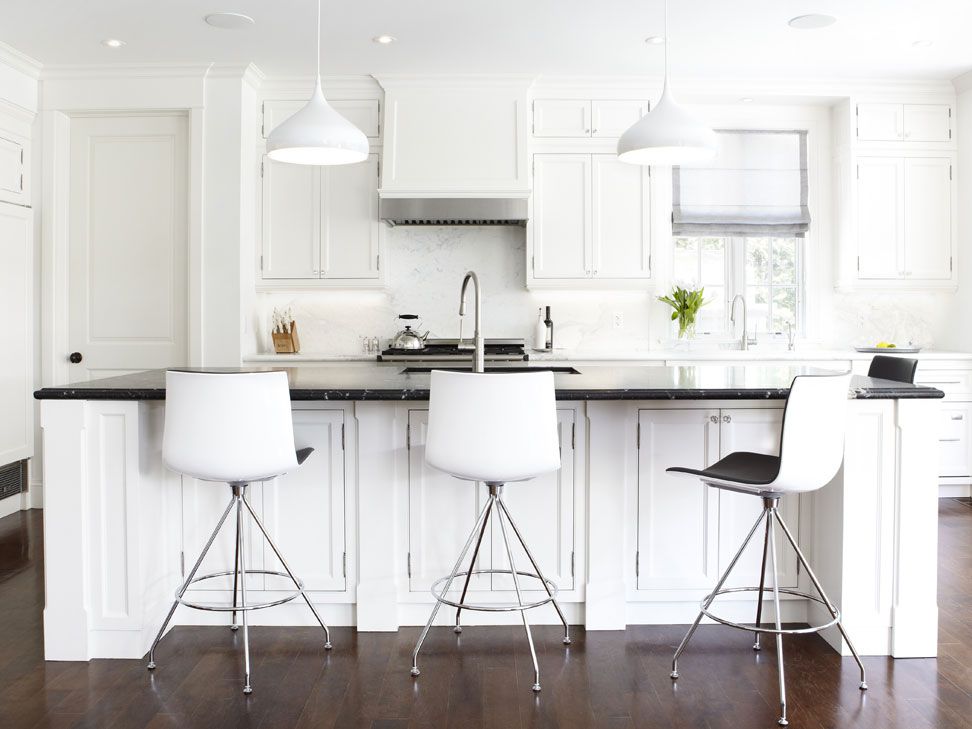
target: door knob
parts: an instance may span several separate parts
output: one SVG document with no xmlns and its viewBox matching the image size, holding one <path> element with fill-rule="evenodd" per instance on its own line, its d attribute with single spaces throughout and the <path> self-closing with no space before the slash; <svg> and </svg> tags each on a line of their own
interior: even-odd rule
<svg viewBox="0 0 972 729">
<path fill-rule="evenodd" d="M 74 364 L 82 363 L 83 358 L 82 354 L 79 352 L 72 352 L 69 356 L 69 361 Z"/>
</svg>

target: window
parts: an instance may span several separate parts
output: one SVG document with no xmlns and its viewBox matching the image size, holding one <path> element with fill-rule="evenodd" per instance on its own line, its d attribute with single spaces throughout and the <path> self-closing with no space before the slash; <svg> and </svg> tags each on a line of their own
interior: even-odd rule
<svg viewBox="0 0 972 729">
<path fill-rule="evenodd" d="M 735 295 L 743 295 L 747 305 L 748 329 L 759 337 L 768 334 L 785 334 L 790 324 L 798 335 L 804 333 L 802 237 L 749 237 L 679 236 L 674 239 L 674 280 L 694 282 L 704 287 L 706 304 L 700 312 L 696 331 L 714 336 L 731 336 L 739 334 L 730 323 L 730 304 Z"/>
</svg>

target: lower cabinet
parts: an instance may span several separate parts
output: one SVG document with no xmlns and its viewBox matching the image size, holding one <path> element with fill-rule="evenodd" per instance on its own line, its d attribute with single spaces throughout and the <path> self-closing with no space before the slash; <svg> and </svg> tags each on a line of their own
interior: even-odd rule
<svg viewBox="0 0 972 729">
<path fill-rule="evenodd" d="M 410 592 L 426 592 L 434 581 L 449 574 L 488 496 L 487 486 L 460 480 L 431 468 L 426 464 L 424 451 L 428 419 L 427 410 L 410 410 L 408 418 L 408 575 Z M 504 486 L 503 498 L 516 524 L 546 576 L 564 590 L 573 589 L 574 545 L 574 410 L 558 410 L 562 463 L 561 470 L 527 481 Z M 481 570 L 509 568 L 499 524 L 491 516 L 491 527 L 484 537 L 476 565 Z M 473 576 L 469 589 L 477 592 L 513 590 L 512 579 L 506 576 L 485 574 Z M 532 571 L 528 558 L 519 547 L 512 530 L 508 530 L 517 570 Z M 539 584 L 531 580 L 522 587 L 539 590 Z"/>
<path fill-rule="evenodd" d="M 311 447 L 315 450 L 299 469 L 274 480 L 249 486 L 247 499 L 294 572 L 310 591 L 343 591 L 347 588 L 346 571 L 344 410 L 295 410 L 293 414 L 295 443 L 298 448 Z M 188 574 L 229 501 L 231 493 L 227 485 L 183 477 L 183 573 Z M 199 570 L 199 575 L 232 570 L 234 560 L 235 514 L 233 510 Z M 247 568 L 286 572 L 247 514 L 244 520 Z M 292 590 L 285 578 L 251 575 L 246 588 L 253 590 Z M 228 576 L 203 583 L 198 589 L 232 589 L 232 577 Z"/>
<path fill-rule="evenodd" d="M 665 473 L 670 466 L 707 467 L 731 452 L 740 450 L 778 454 L 783 409 L 697 409 L 643 410 L 639 411 L 638 492 L 638 521 L 636 566 L 638 590 L 710 589 L 728 565 L 760 513 L 763 504 L 758 497 L 711 488 L 694 478 Z M 757 535 L 736 566 L 726 586 L 756 585 L 759 581 L 762 540 Z M 780 561 L 780 585 L 789 587 L 797 584 L 796 559 L 790 548 L 783 550 L 783 539 L 777 539 L 777 550 Z M 793 496 L 781 500 L 780 511 L 795 538 L 799 538 L 799 497 Z"/>
</svg>

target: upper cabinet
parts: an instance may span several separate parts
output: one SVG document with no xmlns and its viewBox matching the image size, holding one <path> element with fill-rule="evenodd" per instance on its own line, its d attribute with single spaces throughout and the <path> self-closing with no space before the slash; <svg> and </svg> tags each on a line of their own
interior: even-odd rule
<svg viewBox="0 0 972 729">
<path fill-rule="evenodd" d="M 380 77 L 379 81 L 385 90 L 384 138 L 381 193 L 455 193 L 526 192 L 529 188 L 527 145 L 529 80 L 520 77 L 456 78 Z"/>
<path fill-rule="evenodd" d="M 623 163 L 611 154 L 550 153 L 534 155 L 533 211 L 527 227 L 527 283 L 530 288 L 623 288 L 627 284 L 641 287 L 650 278 L 650 168 Z"/>
<path fill-rule="evenodd" d="M 365 162 L 349 165 L 322 167 L 286 164 L 263 159 L 262 248 L 260 276 L 264 288 L 295 286 L 334 287 L 372 287 L 381 285 L 381 236 L 377 204 L 378 157 L 372 153 Z"/>
<path fill-rule="evenodd" d="M 642 117 L 649 109 L 649 102 L 642 100 L 596 100 L 574 99 L 538 99 L 533 102 L 533 133 L 534 137 L 571 139 L 578 138 L 616 138 Z"/>
<path fill-rule="evenodd" d="M 380 134 L 380 105 L 378 99 L 328 99 L 328 103 L 343 116 L 362 131 L 368 137 L 372 139 L 378 138 Z M 268 100 L 263 102 L 263 115 L 261 127 L 262 136 L 266 138 L 275 127 L 306 105 L 307 99 L 300 100 Z"/>
<path fill-rule="evenodd" d="M 943 143 L 951 141 L 952 137 L 951 123 L 952 119 L 951 105 L 941 104 L 857 103 L 856 108 L 856 140 L 864 142 L 890 142 Z"/>
</svg>

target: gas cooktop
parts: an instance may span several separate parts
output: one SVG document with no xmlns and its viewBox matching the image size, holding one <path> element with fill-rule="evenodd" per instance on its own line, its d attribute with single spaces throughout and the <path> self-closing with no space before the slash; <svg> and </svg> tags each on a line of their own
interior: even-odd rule
<svg viewBox="0 0 972 729">
<path fill-rule="evenodd" d="M 444 339 L 427 339 L 422 349 L 402 349 L 392 348 L 386 349 L 377 357 L 378 361 L 390 362 L 413 361 L 461 361 L 471 359 L 473 351 L 472 340 Z M 529 358 L 525 351 L 525 343 L 523 339 L 508 338 L 504 339 L 485 339 L 484 344 L 485 361 L 527 361 Z"/>
</svg>

